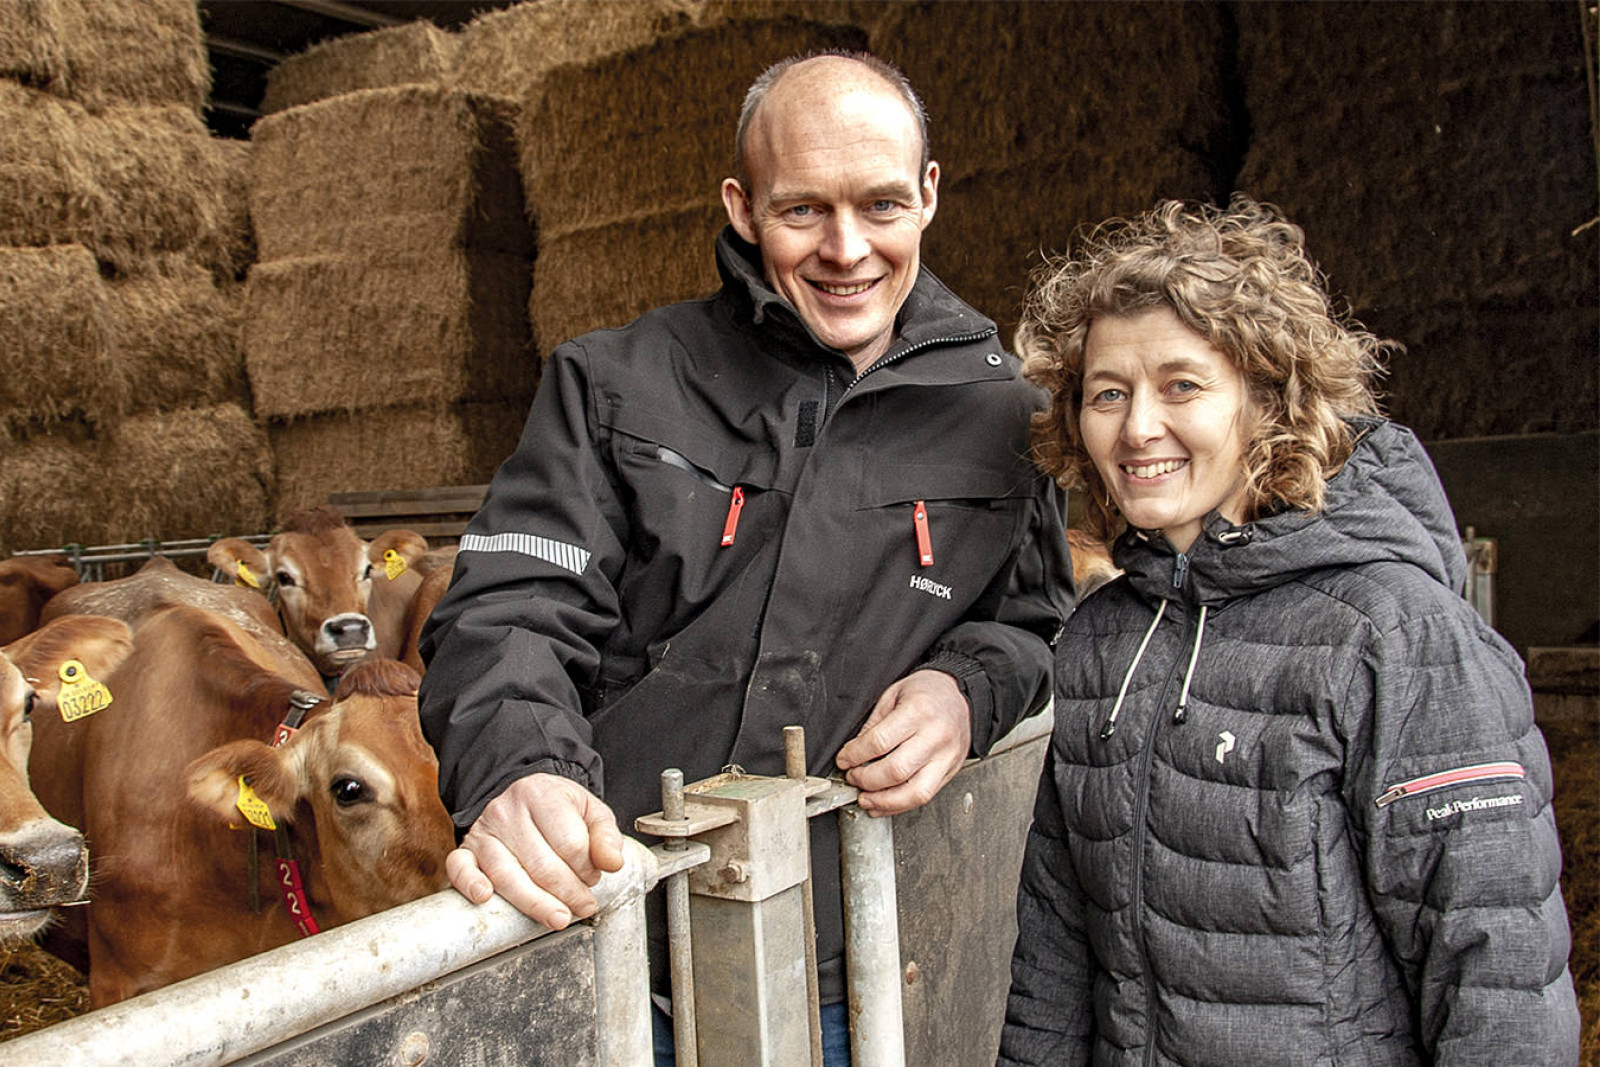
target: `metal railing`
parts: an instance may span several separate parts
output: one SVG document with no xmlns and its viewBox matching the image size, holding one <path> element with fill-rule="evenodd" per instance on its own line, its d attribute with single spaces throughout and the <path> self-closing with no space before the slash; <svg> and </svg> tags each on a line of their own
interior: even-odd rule
<svg viewBox="0 0 1600 1067">
<path fill-rule="evenodd" d="M 83 581 L 106 581 L 108 567 L 143 563 L 157 556 L 178 560 L 204 557 L 212 544 L 222 538 L 216 537 L 167 541 L 152 540 L 95 546 L 71 543 L 58 548 L 15 551 L 14 556 L 46 556 L 63 555 L 70 561 Z M 263 548 L 271 538 L 270 534 L 244 535 L 241 539 Z"/>
<path fill-rule="evenodd" d="M 363 1013 L 396 1011 L 442 981 L 478 965 L 490 965 L 551 934 L 498 897 L 478 906 L 448 890 L 3 1043 L 5 1062 L 97 1067 L 135 1063 L 150 1067 L 208 1067 L 248 1060 L 253 1063 L 348 1062 L 317 1051 L 314 1040 Z M 840 820 L 852 1049 L 855 1067 L 903 1067 L 907 1060 L 901 992 L 917 968 L 901 969 L 894 819 L 869 817 L 852 803 L 856 790 L 832 779 L 804 802 L 808 819 L 837 809 Z M 638 1067 L 651 1063 L 651 1007 L 644 913 L 644 896 L 659 884 L 712 869 L 714 847 L 688 836 L 650 847 L 627 837 L 623 870 L 603 876 L 594 891 L 600 909 L 589 923 L 593 932 L 592 956 L 562 955 L 559 965 L 576 973 L 592 961 L 594 1061 L 602 1067 Z M 983 760 L 971 761 L 942 792 L 959 810 L 972 811 L 974 782 L 999 757 L 1047 741 L 1052 721 L 1049 712 L 1024 721 Z M 455 1059 L 429 1054 L 433 1045 L 451 1035 L 404 1034 L 400 1048 L 362 1046 L 363 1063 L 484 1062 L 482 1050 Z M 809 1033 L 779 1046 L 764 1046 L 759 1059 L 706 1058 L 707 1066 L 821 1063 L 814 1021 Z M 791 958 L 755 964 L 787 977 L 801 967 Z M 972 872 L 951 870 L 950 897 L 963 896 Z M 688 947 L 695 941 L 677 919 L 670 923 L 669 940 Z M 679 1041 L 679 1065 L 696 1064 L 695 1041 Z M 470 1024 L 455 1015 L 458 997 L 451 1001 L 449 1029 L 470 1032 Z M 674 1015 L 694 1010 L 674 981 Z M 970 920 L 970 902 L 960 911 L 963 922 Z"/>
</svg>

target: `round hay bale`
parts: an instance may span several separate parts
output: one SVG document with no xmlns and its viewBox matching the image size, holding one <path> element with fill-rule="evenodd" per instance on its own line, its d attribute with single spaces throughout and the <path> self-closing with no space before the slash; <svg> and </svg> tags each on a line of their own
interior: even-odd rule
<svg viewBox="0 0 1600 1067">
<path fill-rule="evenodd" d="M 268 431 L 276 461 L 279 518 L 299 509 L 327 503 L 330 493 L 484 483 L 515 447 L 527 412 L 526 405 L 501 403 L 443 405 L 423 403 L 376 408 L 269 424 Z"/>
<path fill-rule="evenodd" d="M 348 35 L 325 41 L 286 59 L 268 72 L 261 110 L 267 115 L 358 90 L 413 84 L 443 86 L 452 78 L 459 43 L 457 36 L 424 20 L 378 30 Z"/>
<path fill-rule="evenodd" d="M 321 256 L 257 263 L 246 282 L 245 353 L 256 413 L 262 417 L 282 418 L 426 401 L 507 400 L 520 404 L 530 398 L 537 375 L 527 320 L 527 302 L 532 279 L 528 262 L 520 257 L 470 253 L 442 246 L 435 251 L 373 261 L 351 256 Z"/>
<path fill-rule="evenodd" d="M 163 264 L 161 270 L 106 283 L 106 307 L 110 328 L 110 346 L 119 377 L 132 384 L 127 407 L 129 414 L 142 414 L 227 403 L 249 404 L 240 334 L 244 297 L 237 286 L 219 287 L 212 274 L 196 263 L 178 260 Z"/>
<path fill-rule="evenodd" d="M 646 310 L 676 301 L 709 295 L 720 285 L 712 242 L 727 220 L 720 201 L 545 237 L 537 263 L 529 312 L 535 335 L 546 349 L 594 329 L 622 326 Z"/>
<path fill-rule="evenodd" d="M 516 165 L 510 106 L 441 87 L 404 86 L 353 92 L 265 117 L 254 126 L 249 203 L 262 261 L 328 254 L 348 254 L 379 258 L 463 248 L 531 257 L 534 245 Z"/>
<path fill-rule="evenodd" d="M 47 429 L 9 430 L 0 426 L 0 502 L 0 550 L 8 553 L 28 549 L 57 548 L 74 543 L 88 545 L 107 543 L 114 519 L 106 495 L 108 476 L 105 441 L 81 421 L 53 424 Z"/>
<path fill-rule="evenodd" d="M 112 429 L 106 453 L 109 474 L 100 505 L 110 513 L 108 524 L 115 541 L 162 540 L 261 532 L 273 513 L 273 479 L 271 450 L 266 436 L 239 404 L 226 403 L 204 407 L 129 417 Z"/>
<path fill-rule="evenodd" d="M 479 16 L 460 31 L 455 76 L 457 89 L 498 97 L 521 104 L 533 82 L 552 67 L 645 46 L 660 37 L 689 27 L 700 0 L 537 0 Z"/>
<path fill-rule="evenodd" d="M 111 354 L 112 323 L 105 285 L 94 257 L 81 245 L 66 244 L 39 248 L 0 248 L 0 364 L 7 369 L 0 377 L 0 420 L 17 425 L 80 418 L 97 424 L 112 421 L 130 402 L 130 382 Z"/>
<path fill-rule="evenodd" d="M 127 267 L 152 254 L 189 251 L 210 259 L 220 258 L 228 212 L 223 203 L 225 188 L 220 162 L 205 127 L 190 109 L 114 107 L 96 116 L 80 105 L 0 80 L 0 237 L 0 245 L 22 246 L 77 242 L 87 246 L 100 260 Z"/>
<path fill-rule="evenodd" d="M 734 129 L 743 97 L 751 81 L 769 64 L 790 55 L 821 49 L 865 47 L 865 33 L 853 27 L 786 20 L 754 19 L 724 22 L 663 39 L 636 50 L 545 71 L 529 91 L 518 130 L 523 178 L 543 242 L 572 231 L 719 200 L 720 181 L 732 172 Z"/>
</svg>

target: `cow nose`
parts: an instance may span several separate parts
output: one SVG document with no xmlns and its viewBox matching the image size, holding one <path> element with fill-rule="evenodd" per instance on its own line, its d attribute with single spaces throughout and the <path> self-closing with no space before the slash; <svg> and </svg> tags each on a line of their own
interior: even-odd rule
<svg viewBox="0 0 1600 1067">
<path fill-rule="evenodd" d="M 0 839 L 0 900 L 10 900 L 13 909 L 40 908 L 67 903 L 78 899 L 86 888 L 88 871 L 88 854 L 81 833 L 52 821 L 41 820 Z"/>
<path fill-rule="evenodd" d="M 367 616 L 357 613 L 346 613 L 329 617 L 321 628 L 337 650 L 355 649 L 369 649 L 376 646 L 371 623 Z"/>
</svg>

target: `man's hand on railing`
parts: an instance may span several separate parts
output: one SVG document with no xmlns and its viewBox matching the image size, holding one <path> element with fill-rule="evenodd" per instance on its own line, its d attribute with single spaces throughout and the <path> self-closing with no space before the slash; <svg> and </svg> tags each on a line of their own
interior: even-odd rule
<svg viewBox="0 0 1600 1067">
<path fill-rule="evenodd" d="M 960 769 L 971 748 L 970 708 L 953 676 L 941 671 L 926 669 L 914 672 L 889 687 L 878 700 L 859 734 L 840 750 L 836 762 L 848 782 L 862 791 L 856 803 L 873 816 L 901 814 L 929 802 Z"/>
<path fill-rule="evenodd" d="M 598 882 L 602 872 L 620 870 L 623 864 L 623 836 L 609 807 L 582 786 L 564 777 L 535 773 L 516 782 L 487 806 L 461 843 L 445 860 L 450 883 L 467 899 L 480 905 L 497 893 L 524 914 L 552 930 L 564 929 L 574 918 L 588 918 L 597 908 L 590 888 Z"/>
</svg>

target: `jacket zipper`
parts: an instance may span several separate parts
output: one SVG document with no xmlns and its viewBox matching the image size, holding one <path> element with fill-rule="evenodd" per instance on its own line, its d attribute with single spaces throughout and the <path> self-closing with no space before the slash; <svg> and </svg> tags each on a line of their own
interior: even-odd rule
<svg viewBox="0 0 1600 1067">
<path fill-rule="evenodd" d="M 1404 797 L 1417 795 L 1464 783 L 1508 779 L 1523 779 L 1527 776 L 1524 767 L 1516 761 L 1502 761 L 1465 766 L 1412 779 L 1392 786 L 1375 800 L 1376 807 L 1382 808 Z"/>
<path fill-rule="evenodd" d="M 924 349 L 941 345 L 970 343 L 994 336 L 999 331 L 992 329 L 988 329 L 976 333 L 928 339 L 911 345 L 897 352 L 891 352 L 886 354 L 859 374 L 846 385 L 841 397 L 841 402 L 861 382 L 871 373 Z"/>
<path fill-rule="evenodd" d="M 729 510 L 726 518 L 721 540 L 721 547 L 731 546 L 734 542 L 736 530 L 739 519 L 745 500 L 743 487 L 735 486 L 732 490 Z"/>
<path fill-rule="evenodd" d="M 1145 905 L 1143 893 L 1143 881 L 1146 847 L 1149 836 L 1146 818 L 1155 743 L 1166 716 L 1162 710 L 1167 707 L 1166 697 L 1182 662 L 1181 654 L 1172 661 L 1158 701 L 1153 707 L 1150 729 L 1141 757 L 1140 786 L 1136 799 L 1135 824 L 1139 837 L 1134 854 L 1133 886 L 1135 909 L 1134 921 L 1146 999 L 1145 1012 L 1145 1029 L 1146 1041 L 1143 1063 L 1148 1067 L 1153 1063 L 1155 1048 L 1154 1020 L 1156 1013 L 1158 996 L 1154 977 L 1151 972 L 1144 923 Z M 1181 651 L 1187 642 L 1180 640 L 1178 646 Z M 1185 635 L 1190 625 L 1187 620 L 1184 626 Z"/>
</svg>

